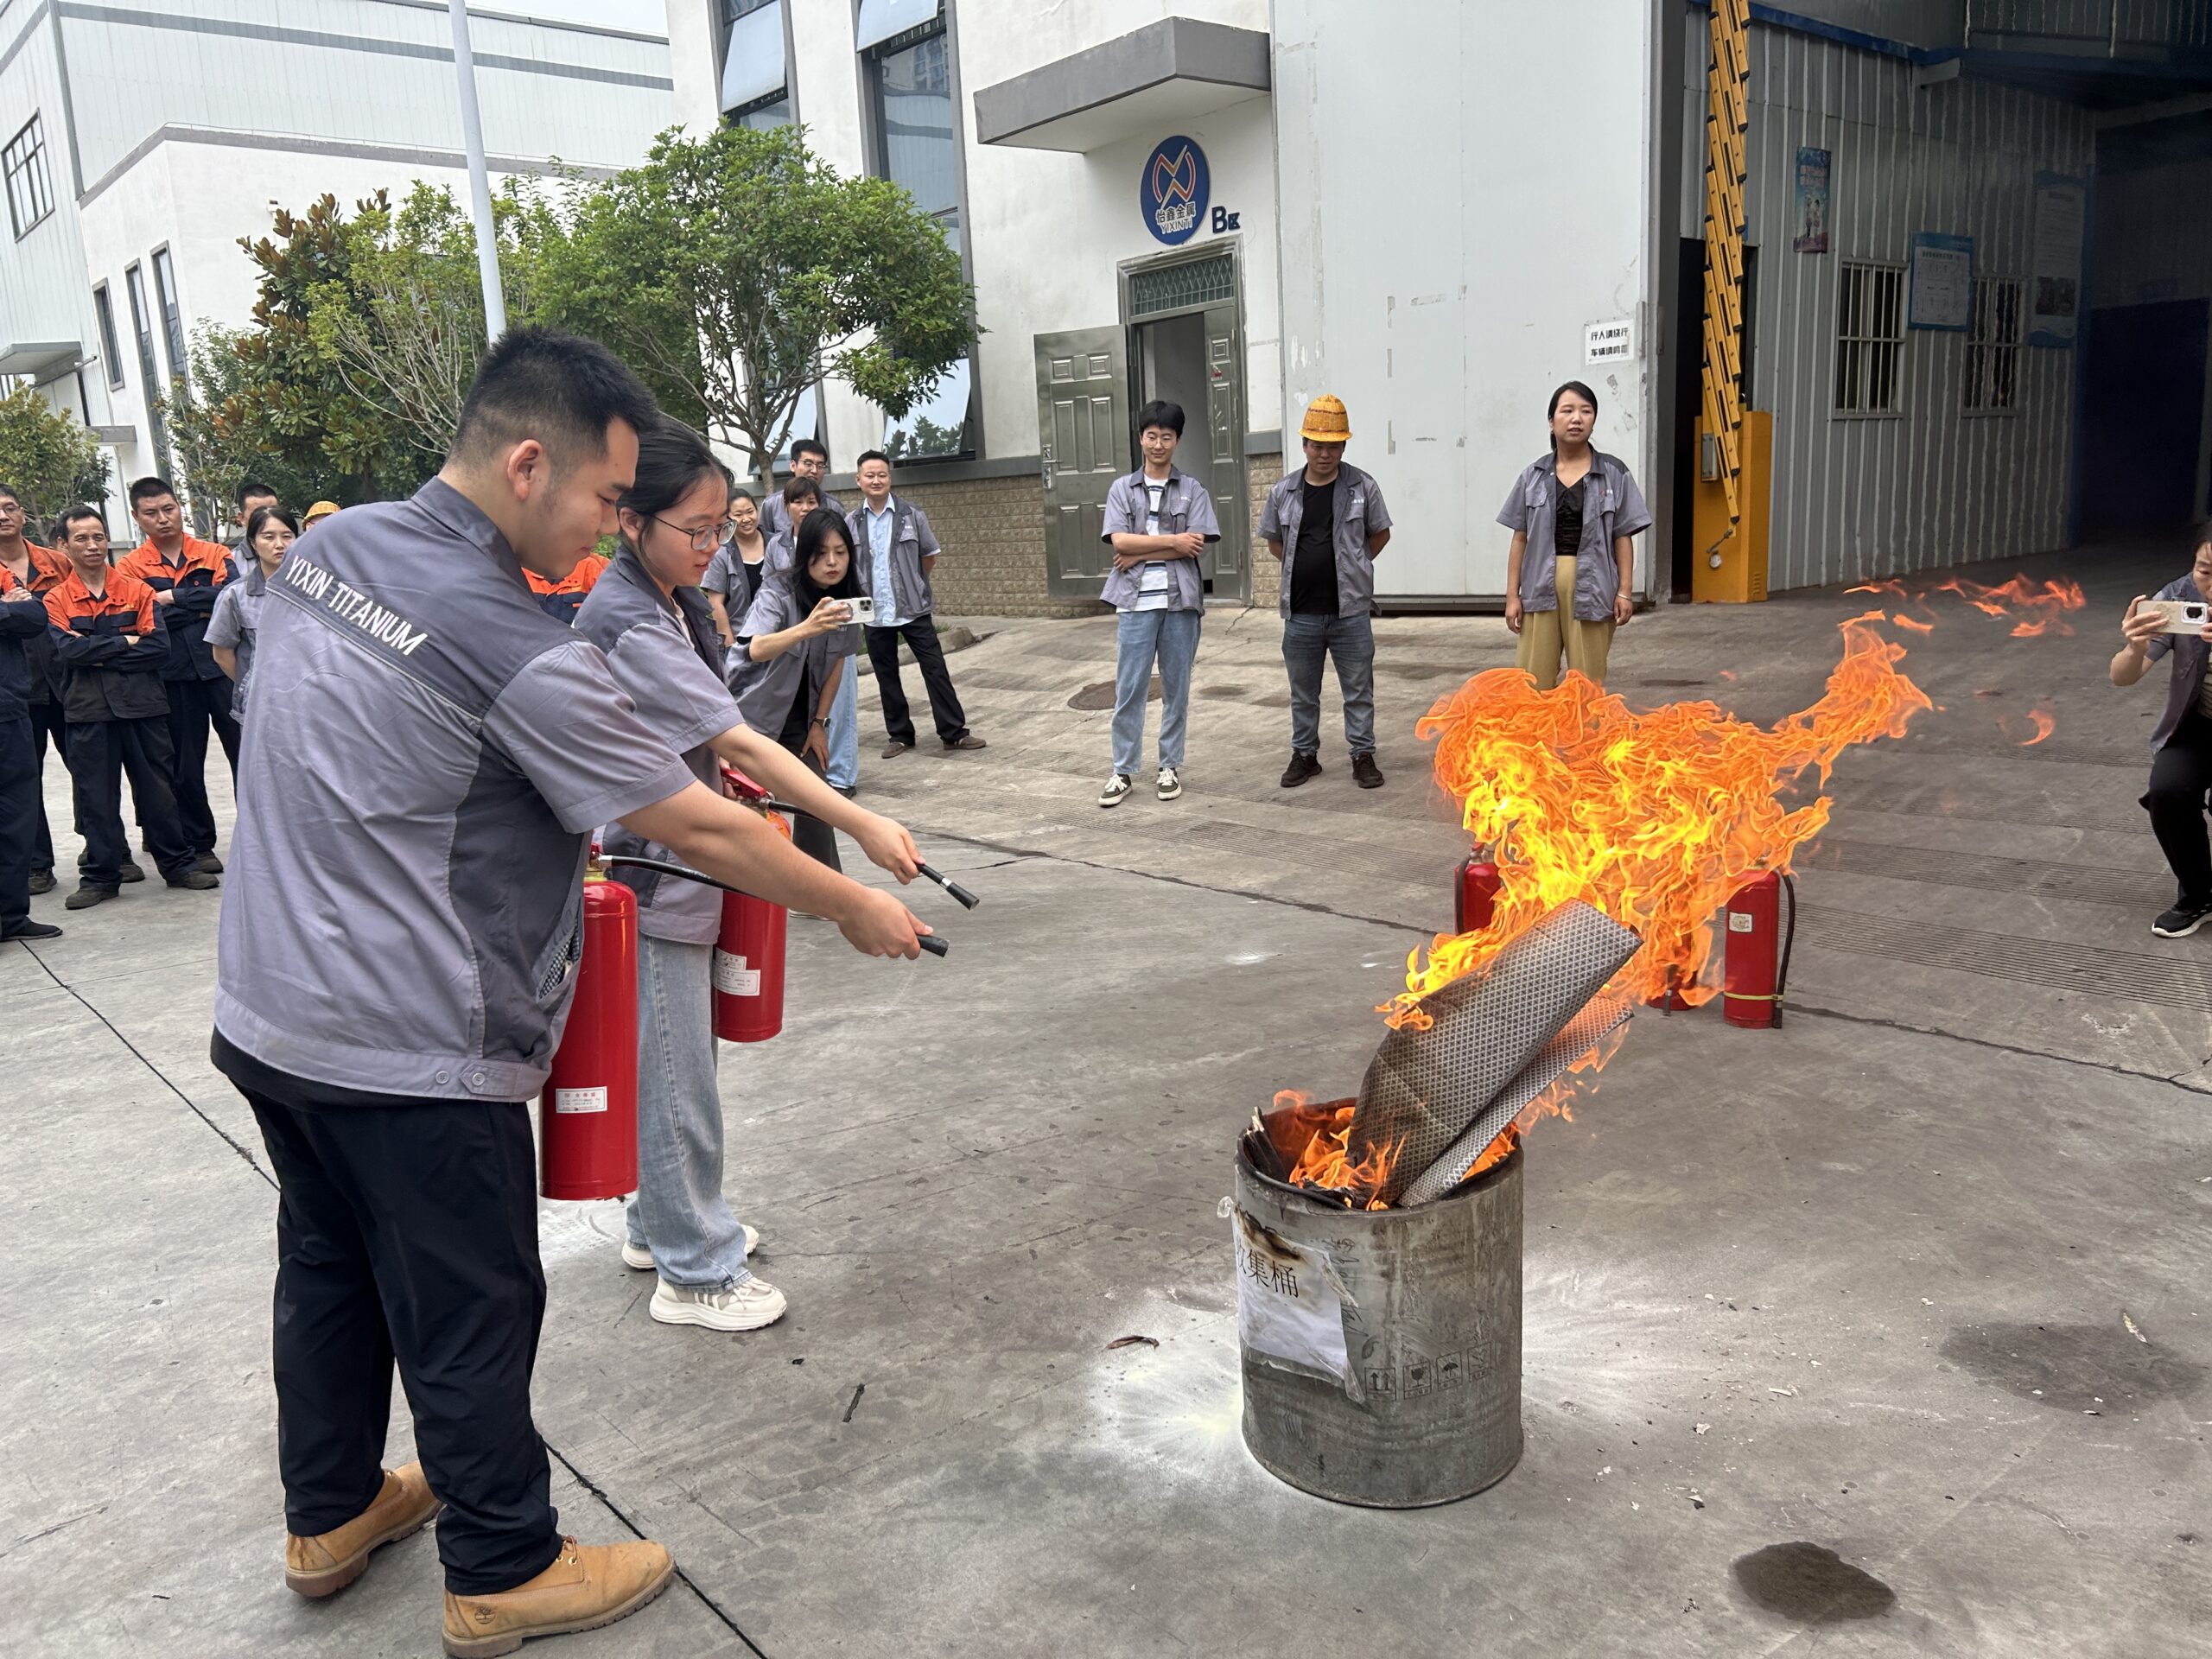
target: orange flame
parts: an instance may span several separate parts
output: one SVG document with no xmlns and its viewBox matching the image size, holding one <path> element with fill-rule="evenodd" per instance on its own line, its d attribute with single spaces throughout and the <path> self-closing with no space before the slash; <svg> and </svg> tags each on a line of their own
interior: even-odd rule
<svg viewBox="0 0 2212 1659">
<path fill-rule="evenodd" d="M 1403 1146 L 1404 1138 L 1374 1150 L 1366 1159 L 1355 1162 L 1350 1159 L 1347 1144 L 1356 1107 L 1349 1102 L 1327 1109 L 1290 1173 L 1290 1184 L 1345 1197 L 1350 1206 L 1376 1210 L 1388 1207 L 1371 1196 L 1382 1187 Z M 1306 1107 L 1304 1097 L 1293 1090 L 1278 1092 L 1274 1103 L 1278 1109 Z"/>
<path fill-rule="evenodd" d="M 2018 747 L 2032 747 L 2041 743 L 2051 735 L 2056 727 L 2055 715 L 2048 705 L 2039 704 L 2029 710 L 2029 717 L 2036 728 L 2035 734 L 2023 741 Z"/>
<path fill-rule="evenodd" d="M 1844 653 L 1815 706 L 1766 728 L 1723 715 L 1713 702 L 1679 702 L 1638 713 L 1576 673 L 1552 692 L 1540 692 L 1520 670 L 1487 670 L 1433 707 L 1418 729 L 1438 741 L 1435 776 L 1464 805 L 1463 822 L 1476 842 L 1503 848 L 1502 885 L 1488 928 L 1456 937 L 1440 935 L 1408 960 L 1407 990 L 1386 1009 L 1394 1023 L 1414 1014 L 1416 999 L 1490 961 L 1520 933 L 1560 904 L 1580 899 L 1641 933 L 1646 943 L 1613 984 L 1643 1001 L 1677 988 L 1693 1005 L 1712 999 L 1715 988 L 1699 982 L 1713 955 L 1712 922 L 1739 886 L 1762 869 L 1787 869 L 1794 852 L 1827 823 L 1830 803 L 1824 795 L 1792 809 L 1782 798 L 1810 770 L 1824 783 L 1841 751 L 1881 736 L 1899 737 L 1930 700 L 1896 667 L 1905 649 L 1876 632 L 1878 610 L 1842 622 Z"/>
<path fill-rule="evenodd" d="M 1847 588 L 1847 594 L 1880 594 L 1924 604 L 1930 593 L 1948 593 L 1958 596 L 1989 618 L 2017 618 L 2012 633 L 2016 639 L 2070 635 L 2073 630 L 2063 616 L 2085 607 L 2086 595 L 2080 583 L 2069 578 L 2049 579 L 2037 584 L 2023 575 L 1993 587 L 1960 577 L 1950 577 L 1923 592 L 1910 591 L 1900 579 L 1891 578 Z M 1891 620 L 1920 632 L 1929 632 L 1931 624 L 1898 615 Z"/>
</svg>

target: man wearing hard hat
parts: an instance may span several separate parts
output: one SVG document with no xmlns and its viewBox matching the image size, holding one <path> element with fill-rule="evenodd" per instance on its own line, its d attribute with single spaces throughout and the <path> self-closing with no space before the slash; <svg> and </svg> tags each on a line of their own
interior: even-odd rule
<svg viewBox="0 0 2212 1659">
<path fill-rule="evenodd" d="M 1391 518 L 1375 479 L 1341 460 L 1351 435 L 1345 405 L 1333 395 L 1322 394 L 1310 403 L 1300 430 L 1307 464 L 1270 488 L 1258 531 L 1281 566 L 1280 607 L 1285 620 L 1283 651 L 1290 683 L 1293 752 L 1281 786 L 1297 787 L 1323 771 L 1319 757 L 1321 677 L 1325 656 L 1334 662 L 1354 779 L 1362 788 L 1380 788 L 1385 780 L 1376 764 L 1373 691 L 1373 563 L 1390 538 Z"/>
</svg>

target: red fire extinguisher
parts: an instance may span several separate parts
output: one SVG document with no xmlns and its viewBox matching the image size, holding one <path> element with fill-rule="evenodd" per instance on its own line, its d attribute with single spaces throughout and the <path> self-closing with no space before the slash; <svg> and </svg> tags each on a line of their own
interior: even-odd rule
<svg viewBox="0 0 2212 1659">
<path fill-rule="evenodd" d="M 1502 876 L 1491 848 L 1478 845 L 1459 868 L 1455 888 L 1455 932 L 1462 934 L 1488 927 L 1493 918 L 1495 900 L 1502 887 Z"/>
<path fill-rule="evenodd" d="M 1738 889 L 1730 900 L 1726 914 L 1724 1011 L 1727 1023 L 1749 1029 L 1779 1026 L 1795 929 L 1796 906 L 1794 883 L 1786 874 L 1768 871 Z M 1789 901 L 1786 931 L 1782 922 L 1782 898 L 1786 891 Z"/>
<path fill-rule="evenodd" d="M 569 1015 L 540 1103 L 541 1191 L 549 1198 L 575 1200 L 620 1198 L 637 1187 L 638 968 L 638 914 L 635 893 L 625 884 L 607 880 L 595 856 L 587 872 L 582 898 L 583 940 Z"/>
<path fill-rule="evenodd" d="M 759 1042 L 779 1033 L 783 1011 L 788 911 L 785 907 L 746 893 L 726 891 L 722 899 L 719 934 L 712 961 L 714 1028 L 717 1038 L 732 1042 Z M 788 839 L 791 834 L 789 823 L 778 813 L 767 812 L 766 820 Z"/>
</svg>

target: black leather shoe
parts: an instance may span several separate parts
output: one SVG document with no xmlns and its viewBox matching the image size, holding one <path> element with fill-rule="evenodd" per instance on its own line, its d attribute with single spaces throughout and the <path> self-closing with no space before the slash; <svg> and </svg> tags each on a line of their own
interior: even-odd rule
<svg viewBox="0 0 2212 1659">
<path fill-rule="evenodd" d="M 33 921 L 25 921 L 3 934 L 0 934 L 0 942 L 17 940 L 44 940 L 61 937 L 64 930 L 58 925 Z"/>
<path fill-rule="evenodd" d="M 1282 788 L 1294 788 L 1322 772 L 1323 768 L 1316 755 L 1294 752 L 1280 781 Z"/>
<path fill-rule="evenodd" d="M 1376 789 L 1383 786 L 1385 781 L 1372 752 L 1354 755 L 1352 764 L 1353 777 L 1357 784 L 1363 789 Z"/>
</svg>

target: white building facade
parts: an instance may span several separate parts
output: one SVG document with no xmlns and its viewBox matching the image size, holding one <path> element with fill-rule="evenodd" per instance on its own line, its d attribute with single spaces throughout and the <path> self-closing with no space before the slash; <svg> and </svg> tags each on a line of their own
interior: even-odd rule
<svg viewBox="0 0 2212 1659">
<path fill-rule="evenodd" d="M 1353 460 L 1377 475 L 1397 524 L 1377 578 L 1385 604 L 1474 608 L 1502 601 L 1508 536 L 1492 522 L 1516 474 L 1544 448 L 1547 399 L 1568 378 L 1598 391 L 1600 446 L 1628 462 L 1654 507 L 1637 586 L 1654 599 L 1691 593 L 1689 497 L 1697 475 L 1708 8 L 1683 0 L 1605 0 L 1573 8 L 1475 0 L 668 0 L 675 103 L 684 124 L 800 122 L 832 166 L 894 178 L 944 223 L 976 287 L 982 339 L 918 424 L 899 425 L 833 384 L 803 413 L 844 474 L 860 450 L 893 442 L 899 482 L 950 533 L 939 585 L 948 611 L 1083 610 L 1101 576 L 1096 522 L 1107 481 L 1135 462 L 1131 416 L 1153 395 L 1185 406 L 1185 467 L 1211 483 L 1227 536 L 1206 569 L 1216 602 L 1272 602 L 1277 568 L 1250 540 L 1260 498 L 1284 466 L 1306 399 L 1332 391 L 1351 408 Z M 2202 297 L 2212 293 L 2212 244 L 2145 209 L 2212 157 L 2212 8 L 2101 0 L 1802 0 L 1751 8 L 1745 402 L 1774 418 L 1770 585 L 1809 586 L 2035 551 L 2125 525 L 2099 505 L 2098 435 L 2175 325 L 2192 357 L 2166 376 L 2205 404 Z M 2212 415 L 2195 407 L 2141 463 L 2176 474 L 2159 513 L 2202 509 L 2212 475 Z M 2196 309 L 2110 321 L 2093 309 L 2120 298 Z"/>
<path fill-rule="evenodd" d="M 78 6 L 61 0 L 0 0 L 0 133 L 6 136 L 10 244 L 0 259 L 0 373 L 25 378 L 98 431 L 110 450 L 118 486 L 168 466 L 148 392 L 164 398 L 185 367 L 187 340 L 201 321 L 243 327 L 256 300 L 256 271 L 238 241 L 267 235 L 278 207 L 298 212 L 327 192 L 346 207 L 384 188 L 397 201 L 418 179 L 467 196 L 448 13 L 440 0 L 185 0 Z M 666 39 L 656 32 L 472 10 L 471 41 L 490 167 L 496 175 L 604 175 L 637 161 L 675 116 Z"/>
</svg>

